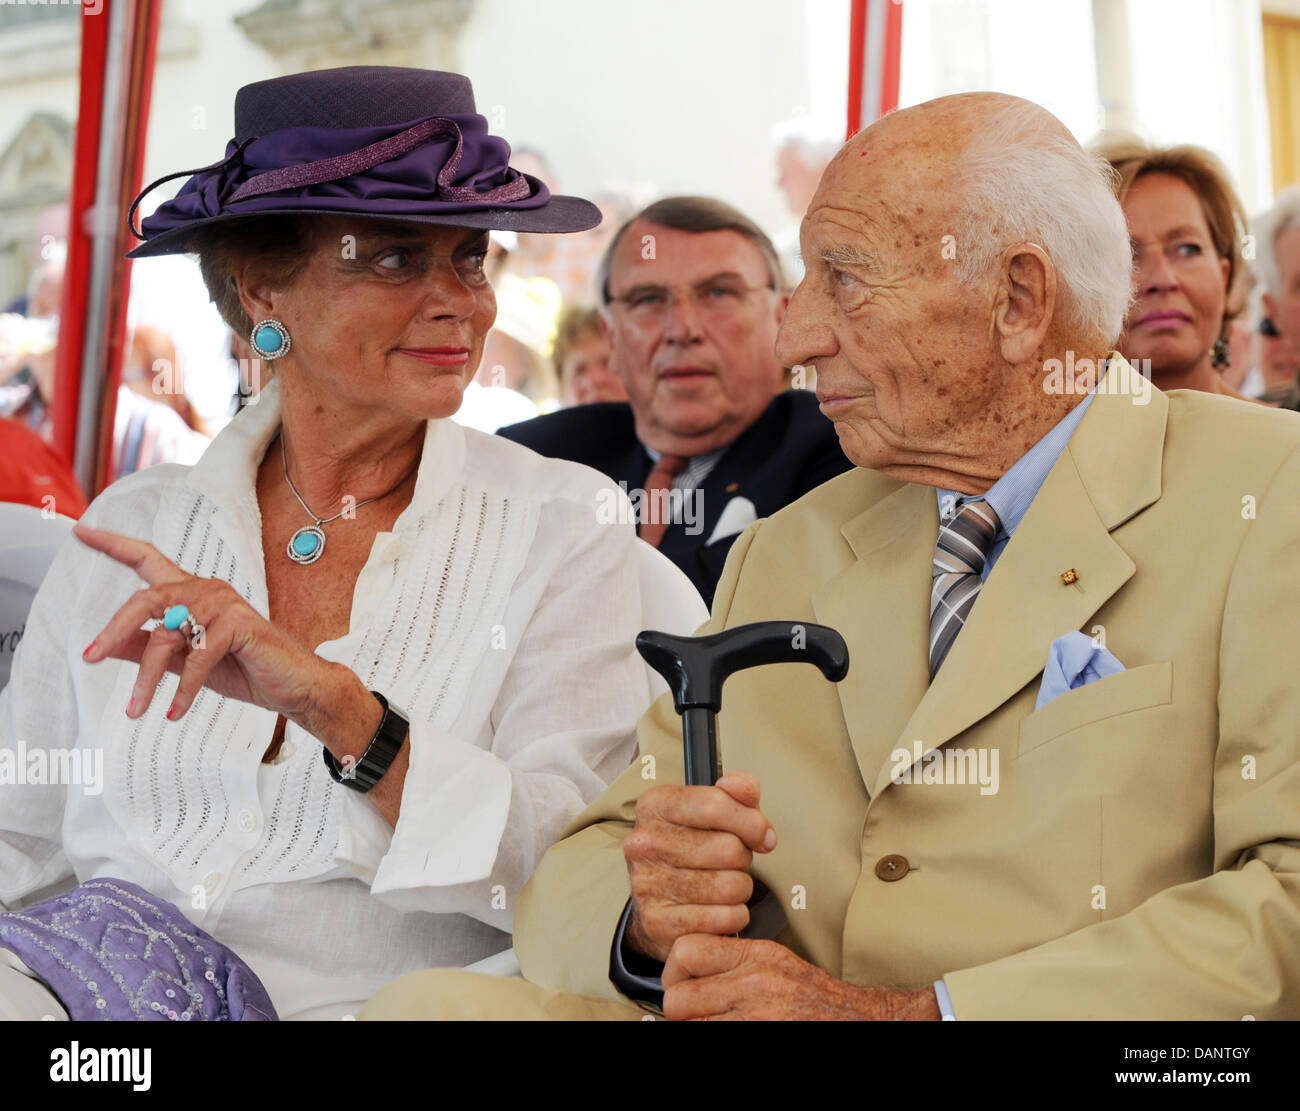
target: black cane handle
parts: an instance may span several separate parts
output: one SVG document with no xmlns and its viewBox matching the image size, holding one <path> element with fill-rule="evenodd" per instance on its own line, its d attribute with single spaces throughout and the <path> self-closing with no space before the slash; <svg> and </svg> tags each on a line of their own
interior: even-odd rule
<svg viewBox="0 0 1300 1111">
<path fill-rule="evenodd" d="M 715 715 L 721 708 L 721 688 L 727 677 L 739 670 L 773 663 L 804 662 L 815 664 L 828 680 L 838 682 L 848 673 L 848 648 L 837 631 L 822 625 L 794 622 L 771 621 L 742 625 L 703 637 L 677 636 L 650 630 L 639 633 L 635 645 L 646 662 L 664 677 L 672 693 L 676 710 L 683 718 L 684 770 L 687 785 L 713 785 L 719 774 Z"/>
<path fill-rule="evenodd" d="M 763 665 L 788 662 L 806 662 L 817 666 L 828 680 L 837 682 L 846 676 L 849 663 L 847 646 L 839 633 L 824 625 L 787 621 L 767 621 L 738 626 L 704 637 L 678 636 L 651 630 L 640 632 L 635 645 L 646 662 L 664 677 L 674 698 L 675 708 L 679 714 L 699 706 L 717 712 L 721 709 L 721 689 L 726 678 L 737 671 Z"/>
</svg>

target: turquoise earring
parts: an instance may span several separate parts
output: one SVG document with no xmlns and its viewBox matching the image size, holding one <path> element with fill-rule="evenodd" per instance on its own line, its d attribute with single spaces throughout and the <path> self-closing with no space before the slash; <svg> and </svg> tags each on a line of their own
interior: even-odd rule
<svg viewBox="0 0 1300 1111">
<path fill-rule="evenodd" d="M 250 343 L 253 353 L 264 361 L 271 361 L 281 358 L 290 350 L 291 342 L 287 328 L 280 321 L 268 318 L 255 324 L 250 334 Z"/>
</svg>

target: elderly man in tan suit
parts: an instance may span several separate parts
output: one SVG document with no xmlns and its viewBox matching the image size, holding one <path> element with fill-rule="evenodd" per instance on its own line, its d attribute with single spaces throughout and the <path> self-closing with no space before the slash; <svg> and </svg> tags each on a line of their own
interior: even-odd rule
<svg viewBox="0 0 1300 1111">
<path fill-rule="evenodd" d="M 741 672 L 728 681 L 718 728 L 725 774 L 716 787 L 681 787 L 680 725 L 666 697 L 642 719 L 638 760 L 545 856 L 517 903 L 515 945 L 527 982 L 425 972 L 397 982 L 373 1001 L 366 1016 L 639 1017 L 659 1001 L 667 1018 L 754 1017 L 1255 1019 L 1300 1017 L 1300 689 L 1293 648 L 1300 626 L 1300 421 L 1293 415 L 1185 390 L 1163 395 L 1111 353 L 1128 302 L 1129 248 L 1122 215 L 1102 175 L 1057 120 L 1032 104 L 996 94 L 968 94 L 896 112 L 855 137 L 829 166 L 801 229 L 807 276 L 795 293 L 777 343 L 782 362 L 816 366 L 821 403 L 857 468 L 749 529 L 732 550 L 705 633 L 760 619 L 827 623 L 843 633 L 852 656 L 848 679 L 831 686 L 811 668 L 787 665 Z M 751 908 L 764 888 L 786 917 L 776 941 L 752 937 Z"/>
</svg>

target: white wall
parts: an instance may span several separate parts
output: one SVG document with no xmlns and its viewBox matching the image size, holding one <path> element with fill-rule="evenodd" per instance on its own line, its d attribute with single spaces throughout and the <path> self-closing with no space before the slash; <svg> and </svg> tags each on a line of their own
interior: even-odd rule
<svg viewBox="0 0 1300 1111">
<path fill-rule="evenodd" d="M 612 182 L 652 188 L 656 193 L 701 192 L 723 197 L 773 231 L 789 222 L 776 182 L 770 130 L 788 119 L 813 114 L 834 130 L 842 126 L 847 75 L 848 0 L 658 0 L 653 6 L 603 0 L 479 0 L 461 36 L 458 66 L 474 83 L 478 106 L 495 131 L 516 146 L 534 146 L 548 155 L 564 191 L 588 194 Z M 167 0 L 166 17 L 201 25 L 204 43 L 199 54 L 158 61 L 146 156 L 146 180 L 218 159 L 233 131 L 233 95 L 241 85 L 279 74 L 277 62 L 249 41 L 230 19 L 257 6 L 258 0 Z M 163 199 L 179 187 L 179 180 L 158 190 Z M 0 126 L 12 116 L 6 104 Z"/>
<path fill-rule="evenodd" d="M 1099 90 L 1091 0 L 906 0 L 904 6 L 901 104 L 907 105 L 950 92 L 990 89 L 1027 97 L 1052 111 L 1086 144 L 1104 123 L 1103 93 L 1112 113 L 1128 117 L 1132 129 L 1149 141 L 1163 145 L 1191 143 L 1207 147 L 1224 160 L 1248 210 L 1255 212 L 1271 203 L 1271 166 L 1262 43 L 1260 0 L 1106 0 L 1107 7 L 1118 11 L 1113 39 L 1101 41 L 1100 48 L 1128 61 L 1112 89 Z M 1284 0 L 1268 0 L 1266 7 L 1277 10 Z M 1300 0 L 1285 0 L 1299 11 Z"/>
<path fill-rule="evenodd" d="M 900 105 L 906 106 L 951 93 L 987 90 L 1003 92 L 1035 101 L 1056 115 L 1083 142 L 1098 129 L 1099 109 L 1090 0 L 906 0 L 904 5 Z"/>
<path fill-rule="evenodd" d="M 21 81 L 0 79 L 0 150 L 6 148 L 22 126 L 34 112 L 46 112 L 58 115 L 70 123 L 75 123 L 77 115 L 79 91 L 75 73 L 68 69 L 42 67 Z M 45 32 L 56 31 L 62 36 L 63 28 L 40 28 Z"/>
<path fill-rule="evenodd" d="M 147 140 L 144 183 L 179 170 L 204 166 L 224 156 L 226 143 L 234 134 L 233 110 L 235 93 L 242 85 L 280 75 L 281 71 L 275 60 L 243 34 L 232 18 L 260 5 L 260 0 L 165 0 L 164 23 L 169 20 L 198 26 L 201 38 L 198 52 L 179 56 L 160 56 L 156 65 Z M 180 179 L 160 187 L 156 194 L 161 201 L 173 195 L 184 182 Z M 144 209 L 152 211 L 154 194 Z"/>
<path fill-rule="evenodd" d="M 163 17 L 163 45 L 156 65 L 146 151 L 145 181 L 176 170 L 212 162 L 223 155 L 225 143 L 233 133 L 233 98 L 238 86 L 278 74 L 279 70 L 271 58 L 250 42 L 231 20 L 232 16 L 257 6 L 260 0 L 166 0 Z M 0 86 L 0 148 L 6 145 L 34 111 L 54 112 L 75 125 L 78 109 L 78 74 L 70 69 L 49 68 L 42 76 Z M 196 49 L 167 50 L 169 43 L 190 41 L 189 28 L 198 28 Z M 206 111 L 206 126 L 195 126 L 204 122 L 194 108 Z"/>
<path fill-rule="evenodd" d="M 769 133 L 774 124 L 814 110 L 806 37 L 805 7 L 823 0 L 657 0 L 652 4 L 613 3 L 608 0 L 551 0 L 536 4 L 510 0 L 479 0 L 462 40 L 461 65 L 474 82 L 480 109 L 512 144 L 534 146 L 547 153 L 565 192 L 589 193 L 611 179 L 656 185 L 660 193 L 707 193 L 729 200 L 770 230 L 788 220 L 777 188 Z M 842 57 L 826 58 L 828 68 L 847 70 L 847 3 L 832 2 L 845 10 Z"/>
<path fill-rule="evenodd" d="M 1272 204 L 1272 173 L 1260 6 L 1258 0 L 1131 0 L 1128 6 L 1133 59 L 1133 89 L 1136 112 L 1146 138 L 1162 144 L 1193 143 L 1209 148 L 1225 161 L 1248 211 L 1254 214 Z"/>
<path fill-rule="evenodd" d="M 700 191 L 721 195 L 773 228 L 787 220 L 774 180 L 770 134 L 773 124 L 812 112 L 833 127 L 843 118 L 847 65 L 848 0 L 658 0 L 653 5 L 609 0 L 479 0 L 462 36 L 459 66 L 473 78 L 481 107 L 508 140 L 547 151 L 566 190 L 587 193 L 612 180 L 654 184 L 663 192 Z M 1224 157 L 1252 210 L 1269 200 L 1269 164 L 1259 25 L 1260 0 L 1128 0 L 1133 110 L 1142 130 L 1158 142 L 1200 142 Z M 905 0 L 901 104 L 967 88 L 993 88 L 1029 97 L 1050 108 L 1085 142 L 1096 130 L 1100 112 L 1089 0 Z M 259 0 L 168 0 L 163 21 L 200 27 L 198 51 L 159 58 L 146 156 L 146 179 L 220 158 L 233 129 L 233 93 L 243 84 L 278 74 L 278 63 L 249 41 L 230 20 Z M 0 145 L 36 110 L 52 110 L 74 120 L 77 103 L 75 73 L 56 73 L 2 86 Z M 1300 10 L 1300 0 L 1264 0 L 1268 10 Z"/>
</svg>

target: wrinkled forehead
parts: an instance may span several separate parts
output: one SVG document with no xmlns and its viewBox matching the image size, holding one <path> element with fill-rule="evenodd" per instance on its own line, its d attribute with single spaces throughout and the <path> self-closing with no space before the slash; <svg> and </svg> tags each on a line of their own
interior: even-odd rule
<svg viewBox="0 0 1300 1111">
<path fill-rule="evenodd" d="M 875 131 L 879 124 L 856 137 L 830 162 L 809 207 L 808 218 L 811 223 L 834 212 L 836 220 L 860 226 L 865 231 L 881 232 L 893 229 L 926 232 L 949 216 L 956 184 L 955 158 L 963 145 L 959 142 L 947 144 L 901 129 Z"/>
<path fill-rule="evenodd" d="M 878 174 L 866 166 L 851 166 L 832 176 L 828 170 L 812 201 L 801 229 L 801 238 L 818 242 L 846 235 L 866 238 L 886 246 L 903 247 L 910 240 L 940 234 L 951 225 L 952 195 L 944 179 L 907 175 L 912 186 L 903 188 L 896 175 L 888 172 Z"/>
</svg>

